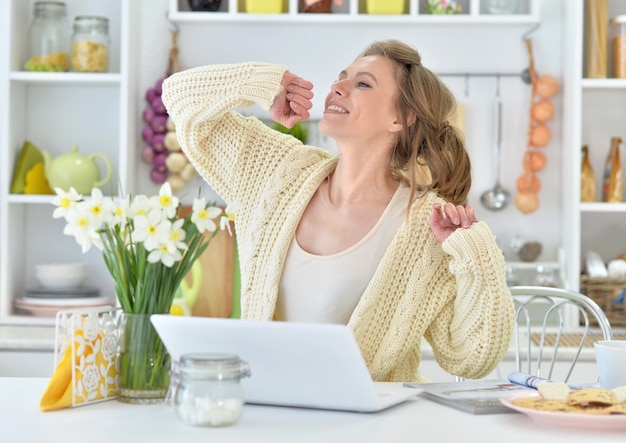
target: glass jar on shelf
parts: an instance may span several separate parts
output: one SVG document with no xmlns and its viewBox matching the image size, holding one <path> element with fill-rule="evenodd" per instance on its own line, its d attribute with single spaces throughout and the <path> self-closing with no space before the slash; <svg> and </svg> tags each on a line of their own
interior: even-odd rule
<svg viewBox="0 0 626 443">
<path fill-rule="evenodd" d="M 73 26 L 71 66 L 72 71 L 79 72 L 89 72 L 100 73 L 107 72 L 108 68 L 109 49 L 110 41 L 108 30 L 109 25 L 107 18 L 94 16 L 76 16 Z"/>
<path fill-rule="evenodd" d="M 24 70 L 31 71 L 64 72 L 68 70 L 70 41 L 70 31 L 65 3 L 50 1 L 39 1 L 34 3 L 33 19 L 30 25 L 28 35 L 28 55 L 24 66 Z"/>
<path fill-rule="evenodd" d="M 516 13 L 518 5 L 518 0 L 483 0 L 486 7 L 486 9 L 489 14 L 500 15 L 512 14 Z"/>
<path fill-rule="evenodd" d="M 506 280 L 507 286 L 511 287 L 514 286 L 519 286 L 520 284 L 520 278 L 515 267 L 507 263 L 506 268 Z"/>
<path fill-rule="evenodd" d="M 612 42 L 613 64 L 613 77 L 618 78 L 626 78 L 626 15 L 619 15 L 611 18 L 612 35 L 611 44 Z"/>
<path fill-rule="evenodd" d="M 551 267 L 548 266 L 538 265 L 536 269 L 536 272 L 534 284 L 538 286 L 551 287 L 559 287 L 558 277 L 555 270 Z"/>
<path fill-rule="evenodd" d="M 242 378 L 250 376 L 250 369 L 247 362 L 240 360 L 238 356 L 230 354 L 185 354 L 173 365 L 169 398 L 173 403 L 176 414 L 183 423 L 194 426 L 216 427 L 233 425 L 238 421 L 241 415 L 244 402 L 243 390 L 240 384 Z"/>
</svg>

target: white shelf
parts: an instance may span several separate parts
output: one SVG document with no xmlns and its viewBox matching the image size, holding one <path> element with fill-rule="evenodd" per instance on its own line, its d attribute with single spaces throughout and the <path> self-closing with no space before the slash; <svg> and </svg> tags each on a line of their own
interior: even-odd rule
<svg viewBox="0 0 626 443">
<path fill-rule="evenodd" d="M 603 79 L 594 79 L 586 78 L 582 80 L 582 87 L 585 89 L 602 89 L 607 90 L 618 89 L 626 89 L 626 79 L 615 79 L 611 78 Z"/>
<path fill-rule="evenodd" d="M 84 85 L 82 84 L 96 85 L 100 84 L 107 85 L 116 85 L 120 83 L 122 78 L 121 74 L 117 73 L 87 73 L 59 72 L 44 72 L 13 71 L 9 73 L 9 79 L 14 82 L 41 84 L 65 84 L 70 85 L 75 84 Z"/>
<path fill-rule="evenodd" d="M 560 269 L 561 265 L 558 261 L 535 261 L 531 262 L 517 261 L 507 261 L 506 264 L 518 270 L 535 270 L 541 266 L 545 268 L 551 268 L 556 270 Z"/>
<path fill-rule="evenodd" d="M 494 15 L 482 11 L 480 0 L 470 0 L 460 1 L 465 8 L 463 13 L 451 15 L 433 15 L 420 12 L 425 0 L 416 1 L 412 0 L 405 4 L 405 14 L 369 14 L 365 12 L 365 2 L 357 0 L 344 0 L 344 4 L 339 11 L 330 13 L 304 13 L 298 11 L 298 0 L 288 0 L 288 12 L 276 14 L 257 14 L 245 12 L 244 0 L 222 0 L 222 5 L 218 11 L 212 12 L 198 12 L 190 11 L 185 0 L 169 0 L 169 19 L 176 23 L 246 22 L 265 23 L 329 23 L 356 24 L 387 23 L 411 23 L 440 26 L 445 25 L 470 25 L 503 24 L 532 25 L 540 23 L 539 0 L 521 0 L 522 5 L 530 12 L 502 15 Z"/>
<path fill-rule="evenodd" d="M 454 26 L 465 25 L 506 24 L 533 25 L 539 20 L 533 15 L 475 15 L 463 14 L 447 16 L 419 15 L 387 15 L 345 14 L 340 13 L 330 14 L 311 14 L 299 13 L 263 14 L 204 12 L 196 12 L 176 11 L 169 13 L 169 19 L 176 23 L 246 22 L 265 23 L 296 23 L 300 24 L 313 23 L 371 24 L 376 23 L 410 23 L 441 26 L 446 25 Z"/>
<path fill-rule="evenodd" d="M 51 202 L 54 197 L 55 196 L 50 194 L 46 195 L 38 195 L 10 194 L 8 197 L 8 203 L 27 204 L 51 204 Z"/>
<path fill-rule="evenodd" d="M 580 211 L 584 213 L 626 213 L 626 203 L 605 203 L 600 202 L 596 203 L 580 203 Z"/>
</svg>

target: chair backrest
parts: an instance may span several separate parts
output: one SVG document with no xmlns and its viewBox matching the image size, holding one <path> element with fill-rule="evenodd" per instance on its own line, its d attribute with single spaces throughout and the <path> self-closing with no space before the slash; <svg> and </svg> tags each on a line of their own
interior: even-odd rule
<svg viewBox="0 0 626 443">
<path fill-rule="evenodd" d="M 600 339 L 613 339 L 613 334 L 611 326 L 604 312 L 592 299 L 581 293 L 559 288 L 536 286 L 515 286 L 509 288 L 513 296 L 516 309 L 516 327 L 514 333 L 514 346 L 517 371 L 553 380 L 556 361 L 559 356 L 559 367 L 564 366 L 564 371 L 559 370 L 561 381 L 568 382 L 583 348 Z M 575 325 L 567 324 L 567 319 L 574 319 Z M 599 339 L 598 328 L 601 335 Z"/>
</svg>

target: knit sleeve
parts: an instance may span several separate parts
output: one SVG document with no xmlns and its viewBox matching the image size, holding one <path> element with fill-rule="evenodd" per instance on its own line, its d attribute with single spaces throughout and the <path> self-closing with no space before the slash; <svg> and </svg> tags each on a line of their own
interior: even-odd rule
<svg viewBox="0 0 626 443">
<path fill-rule="evenodd" d="M 442 245 L 444 252 L 450 255 L 449 269 L 456 279 L 457 296 L 450 300 L 437 318 L 428 329 L 425 336 L 430 343 L 439 364 L 448 372 L 468 378 L 480 378 L 486 376 L 495 368 L 511 345 L 514 322 L 514 306 L 511 294 L 506 284 L 504 257 L 486 223 L 478 222 L 468 229 L 457 229 Z"/>
<path fill-rule="evenodd" d="M 238 199 L 236 193 L 247 187 L 239 181 L 255 174 L 241 174 L 240 168 L 244 164 L 253 165 L 261 170 L 267 169 L 275 156 L 281 156 L 281 152 L 273 152 L 272 149 L 279 145 L 286 149 L 284 136 L 254 117 L 244 117 L 233 110 L 251 106 L 256 103 L 267 110 L 281 89 L 281 80 L 287 70 L 285 66 L 252 62 L 239 64 L 210 65 L 190 69 L 173 74 L 163 82 L 162 98 L 168 113 L 176 128 L 176 135 L 183 151 L 198 172 L 226 202 Z M 244 162 L 252 157 L 254 161 Z"/>
</svg>

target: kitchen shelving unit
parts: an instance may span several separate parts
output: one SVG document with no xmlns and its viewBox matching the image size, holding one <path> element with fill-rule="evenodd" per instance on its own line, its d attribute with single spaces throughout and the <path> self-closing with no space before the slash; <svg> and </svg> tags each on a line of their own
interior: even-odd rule
<svg viewBox="0 0 626 443">
<path fill-rule="evenodd" d="M 626 240 L 624 235 L 626 223 L 626 203 L 602 203 L 601 199 L 604 165 L 612 136 L 619 136 L 626 140 L 626 132 L 624 128 L 624 117 L 626 113 L 626 79 L 611 78 L 612 53 L 609 41 L 607 46 L 609 63 L 608 78 L 586 78 L 585 40 L 588 31 L 585 26 L 586 0 L 564 2 L 565 23 L 564 34 L 564 68 L 563 91 L 564 96 L 563 119 L 563 146 L 566 153 L 563 157 L 563 189 L 568 190 L 563 199 L 564 214 L 570 214 L 563 227 L 564 265 L 569 287 L 577 291 L 580 287 L 580 274 L 585 268 L 585 255 L 588 250 L 598 252 L 606 263 L 626 250 Z M 582 145 L 588 145 L 596 180 L 596 203 L 580 203 L 580 174 L 582 158 L 581 149 Z M 626 13 L 626 3 L 618 0 L 609 0 L 609 17 Z M 622 146 L 621 155 L 624 162 L 624 151 Z"/>
<path fill-rule="evenodd" d="M 71 145 L 77 145 L 80 152 L 86 155 L 100 151 L 109 157 L 114 171 L 111 182 L 101 188 L 105 194 L 133 191 L 132 173 L 136 150 L 134 63 L 137 34 L 137 2 L 121 0 L 66 0 L 69 27 L 77 15 L 97 15 L 109 18 L 110 49 L 108 73 L 73 73 L 26 72 L 22 67 L 26 58 L 27 35 L 33 12 L 34 0 L 7 0 L 0 7 L 2 22 L 1 37 L 0 90 L 3 98 L 0 109 L 3 125 L 0 135 L 0 241 L 0 324 L 54 324 L 54 319 L 18 314 L 13 305 L 15 299 L 23 296 L 28 288 L 36 285 L 33 271 L 36 264 L 56 262 L 84 262 L 88 264 L 89 278 L 85 284 L 98 287 L 103 295 L 115 300 L 113 285 L 101 257 L 96 251 L 84 254 L 72 238 L 63 235 L 64 221 L 52 219 L 52 195 L 10 194 L 14 166 L 24 141 L 29 140 L 42 150 L 48 151 L 52 158 L 70 151 Z"/>
</svg>

